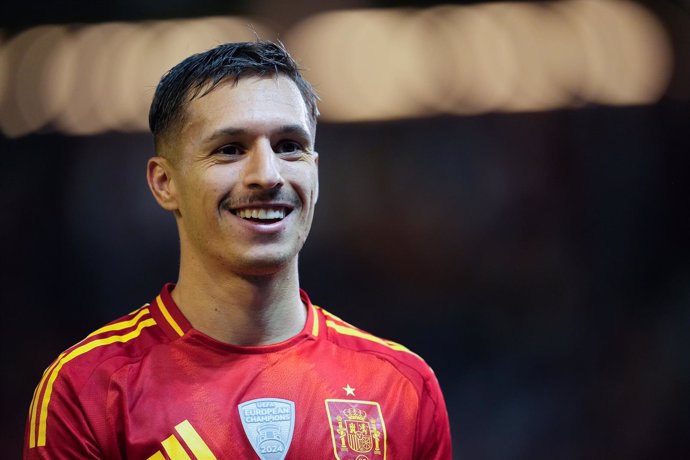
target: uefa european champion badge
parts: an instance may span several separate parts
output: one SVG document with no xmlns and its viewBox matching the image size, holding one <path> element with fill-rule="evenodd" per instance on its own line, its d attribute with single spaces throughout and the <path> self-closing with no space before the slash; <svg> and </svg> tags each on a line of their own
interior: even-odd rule
<svg viewBox="0 0 690 460">
<path fill-rule="evenodd" d="M 238 405 L 239 413 L 244 431 L 253 448 L 261 460 L 283 460 L 290 446 L 294 430 L 295 414 L 295 407 L 294 402 L 288 400 L 273 398 L 261 398 L 245 402 Z"/>
</svg>

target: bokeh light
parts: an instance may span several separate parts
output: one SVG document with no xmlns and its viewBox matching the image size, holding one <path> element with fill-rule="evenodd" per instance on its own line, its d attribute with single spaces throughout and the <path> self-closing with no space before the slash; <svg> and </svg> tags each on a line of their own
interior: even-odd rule
<svg viewBox="0 0 690 460">
<path fill-rule="evenodd" d="M 335 122 L 379 121 L 444 114 L 467 115 L 490 112 L 543 111 L 592 103 L 618 105 L 653 103 L 664 94 L 674 67 L 669 38 L 658 20 L 639 4 L 624 0 L 567 0 L 547 3 L 489 3 L 466 6 L 443 5 L 424 9 L 400 8 L 331 11 L 312 16 L 293 26 L 283 40 L 296 56 L 322 99 L 320 106 L 323 120 Z M 10 137 L 50 128 L 72 134 L 88 135 L 111 130 L 146 131 L 149 104 L 161 75 L 186 56 L 228 41 L 241 41 L 273 36 L 264 26 L 240 17 L 214 17 L 198 19 L 98 24 L 78 27 L 42 26 L 25 31 L 0 46 L 0 130 Z"/>
<path fill-rule="evenodd" d="M 668 82 L 672 64 L 669 42 L 660 23 L 641 6 L 622 0 L 572 0 L 542 4 L 522 3 L 492 3 L 469 6 L 442 6 L 421 10 L 400 9 L 340 11 L 313 16 L 294 28 L 286 42 L 302 60 L 321 92 L 323 118 L 332 121 L 371 121 L 442 113 L 473 114 L 494 111 L 536 111 L 575 106 L 585 102 L 612 104 L 641 104 L 653 102 L 661 96 Z"/>
<path fill-rule="evenodd" d="M 57 108 L 54 103 L 54 99 L 42 91 L 44 79 L 48 77 L 45 64 L 52 53 L 58 47 L 67 34 L 65 28 L 57 26 L 40 26 L 26 31 L 16 36 L 3 47 L 2 51 L 4 66 L 6 72 L 2 79 L 5 83 L 5 96 L 2 100 L 2 110 L 0 114 L 0 128 L 8 137 L 15 137 L 24 135 L 39 129 L 48 122 Z"/>
</svg>

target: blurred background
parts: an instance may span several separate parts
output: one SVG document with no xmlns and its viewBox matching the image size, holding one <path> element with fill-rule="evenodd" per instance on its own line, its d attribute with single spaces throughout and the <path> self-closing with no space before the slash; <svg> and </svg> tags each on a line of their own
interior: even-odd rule
<svg viewBox="0 0 690 460">
<path fill-rule="evenodd" d="M 690 458 L 690 256 L 687 236 L 690 231 L 690 1 L 569 0 L 545 2 L 459 2 L 346 0 L 248 1 L 197 0 L 81 2 L 14 2 L 4 6 L 0 26 L 0 257 L 2 325 L 2 458 L 19 458 L 29 400 L 43 370 L 64 349 L 101 325 L 153 299 L 164 282 L 176 280 L 178 252 L 174 219 L 157 207 L 145 184 L 145 162 L 153 154 L 146 123 L 148 106 L 159 77 L 182 58 L 225 41 L 280 38 L 301 63 L 322 98 L 316 149 L 320 152 L 321 195 L 312 234 L 300 258 L 302 283 L 315 303 L 380 336 L 403 343 L 424 356 L 440 378 L 451 418 L 456 459 L 631 459 Z"/>
</svg>

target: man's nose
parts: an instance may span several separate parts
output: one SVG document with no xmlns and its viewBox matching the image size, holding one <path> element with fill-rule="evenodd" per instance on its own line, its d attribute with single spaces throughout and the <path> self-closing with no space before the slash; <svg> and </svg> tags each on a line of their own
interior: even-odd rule
<svg viewBox="0 0 690 460">
<path fill-rule="evenodd" d="M 247 156 L 245 161 L 244 180 L 245 185 L 249 188 L 256 188 L 269 189 L 282 186 L 284 180 L 280 173 L 279 159 L 274 152 L 268 140 L 261 140 L 255 144 Z"/>
</svg>

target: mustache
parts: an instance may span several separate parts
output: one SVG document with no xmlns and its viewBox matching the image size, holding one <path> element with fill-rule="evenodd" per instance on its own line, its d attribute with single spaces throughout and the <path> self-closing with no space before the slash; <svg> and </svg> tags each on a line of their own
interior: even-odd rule
<svg viewBox="0 0 690 460">
<path fill-rule="evenodd" d="M 278 203 L 296 208 L 301 204 L 301 201 L 294 192 L 287 191 L 281 188 L 265 189 L 247 192 L 240 195 L 229 195 L 221 200 L 220 207 L 224 209 L 229 210 L 245 207 L 251 207 L 257 205 L 264 205 L 272 203 Z"/>
</svg>

